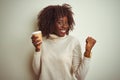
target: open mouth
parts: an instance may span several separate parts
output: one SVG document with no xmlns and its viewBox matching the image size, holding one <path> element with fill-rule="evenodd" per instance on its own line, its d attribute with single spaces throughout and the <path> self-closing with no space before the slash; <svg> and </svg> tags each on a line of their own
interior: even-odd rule
<svg viewBox="0 0 120 80">
<path fill-rule="evenodd" d="M 66 29 L 60 29 L 60 33 L 65 34 L 66 34 Z"/>
<path fill-rule="evenodd" d="M 60 30 L 61 33 L 66 33 L 66 30 Z"/>
</svg>

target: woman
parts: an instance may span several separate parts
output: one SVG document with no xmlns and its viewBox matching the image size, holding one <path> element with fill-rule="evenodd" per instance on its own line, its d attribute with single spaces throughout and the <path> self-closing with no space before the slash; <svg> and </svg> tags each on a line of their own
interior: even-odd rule
<svg viewBox="0 0 120 80">
<path fill-rule="evenodd" d="M 90 57 L 91 51 L 93 47 L 96 42 L 96 40 L 91 37 L 88 37 L 86 40 L 86 45 L 83 59 L 82 56 L 80 44 L 78 40 L 72 36 L 69 35 L 69 31 L 73 30 L 74 22 L 73 15 L 72 17 L 73 13 L 71 10 L 71 9 L 70 5 L 66 4 L 61 5 L 63 6 L 57 5 L 51 5 L 46 7 L 39 13 L 38 18 L 38 26 L 40 31 L 42 31 L 43 39 L 42 41 L 38 39 L 38 37 L 33 36 L 31 37 L 33 45 L 34 45 L 35 49 L 35 51 L 33 59 L 33 69 L 36 74 L 37 75 L 39 76 L 39 80 L 84 80 L 86 75 L 87 74 L 90 60 Z M 38 47 L 39 46 L 41 47 Z"/>
</svg>

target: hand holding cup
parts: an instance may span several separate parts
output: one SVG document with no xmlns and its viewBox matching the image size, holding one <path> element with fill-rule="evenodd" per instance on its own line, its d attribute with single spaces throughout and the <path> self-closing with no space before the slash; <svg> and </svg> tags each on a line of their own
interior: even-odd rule
<svg viewBox="0 0 120 80">
<path fill-rule="evenodd" d="M 42 42 L 42 35 L 41 31 L 35 31 L 37 32 L 33 32 L 32 35 L 31 40 L 32 38 L 32 42 L 35 48 L 35 51 L 38 52 L 40 51 L 40 47 Z"/>
</svg>

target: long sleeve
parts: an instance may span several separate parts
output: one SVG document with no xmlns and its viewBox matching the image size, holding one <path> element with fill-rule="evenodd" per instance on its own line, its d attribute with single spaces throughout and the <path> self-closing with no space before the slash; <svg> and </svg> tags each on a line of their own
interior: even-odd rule
<svg viewBox="0 0 120 80">
<path fill-rule="evenodd" d="M 33 64 L 32 62 L 33 69 L 36 75 L 39 75 L 40 67 L 40 61 L 41 51 L 39 52 L 34 52 L 33 59 Z"/>
<path fill-rule="evenodd" d="M 82 61 L 78 69 L 78 70 L 79 79 L 77 80 L 85 80 L 85 78 L 89 69 L 90 58 L 84 57 L 83 57 Z"/>
<path fill-rule="evenodd" d="M 40 52 L 35 52 L 33 58 L 33 69 L 36 74 L 37 75 L 39 75 L 36 77 L 39 77 L 39 80 L 84 80 L 85 77 L 88 70 L 87 66 L 88 68 L 89 59 L 85 57 L 86 58 L 82 58 L 81 47 L 78 40 L 75 38 L 71 36 L 67 36 L 63 38 L 61 38 L 61 37 L 57 39 L 47 39 L 45 38 L 42 43 Z"/>
<path fill-rule="evenodd" d="M 73 53 L 73 76 L 77 78 L 77 80 L 84 80 L 88 71 L 89 68 L 90 58 L 83 57 L 82 59 L 81 47 L 80 44 L 76 44 L 78 45 L 74 48 Z"/>
</svg>

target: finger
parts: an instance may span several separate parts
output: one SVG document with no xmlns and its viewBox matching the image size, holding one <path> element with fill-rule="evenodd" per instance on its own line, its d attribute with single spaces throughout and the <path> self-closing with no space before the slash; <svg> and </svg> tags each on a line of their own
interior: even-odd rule
<svg viewBox="0 0 120 80">
<path fill-rule="evenodd" d="M 34 43 L 38 42 L 41 42 L 41 40 L 37 38 L 37 39 L 32 40 L 32 42 L 36 42 Z"/>
<path fill-rule="evenodd" d="M 87 41 L 91 41 L 89 40 L 93 41 L 96 40 L 94 38 L 90 37 L 89 38 L 88 36 Z"/>
<path fill-rule="evenodd" d="M 35 40 L 31 42 L 34 44 L 35 45 L 41 42 L 41 40 Z"/>
<path fill-rule="evenodd" d="M 86 42 L 87 44 L 90 38 L 89 35 L 86 40 Z"/>
<path fill-rule="evenodd" d="M 32 42 L 35 42 L 40 41 L 39 37 L 34 37 L 33 39 L 32 37 Z"/>
<path fill-rule="evenodd" d="M 33 36 L 35 35 L 31 36 L 31 39 L 35 39 L 39 37 L 37 36 Z"/>
<path fill-rule="evenodd" d="M 94 46 L 94 45 L 96 42 L 96 40 L 94 38 L 90 37 L 86 40 L 87 45 L 89 43 L 90 44 Z"/>
<path fill-rule="evenodd" d="M 43 43 L 41 42 L 37 42 L 36 45 L 37 46 L 41 45 Z"/>
<path fill-rule="evenodd" d="M 36 46 L 40 45 L 42 42 L 41 40 L 36 40 L 38 41 L 33 42 L 33 45 Z"/>
</svg>

